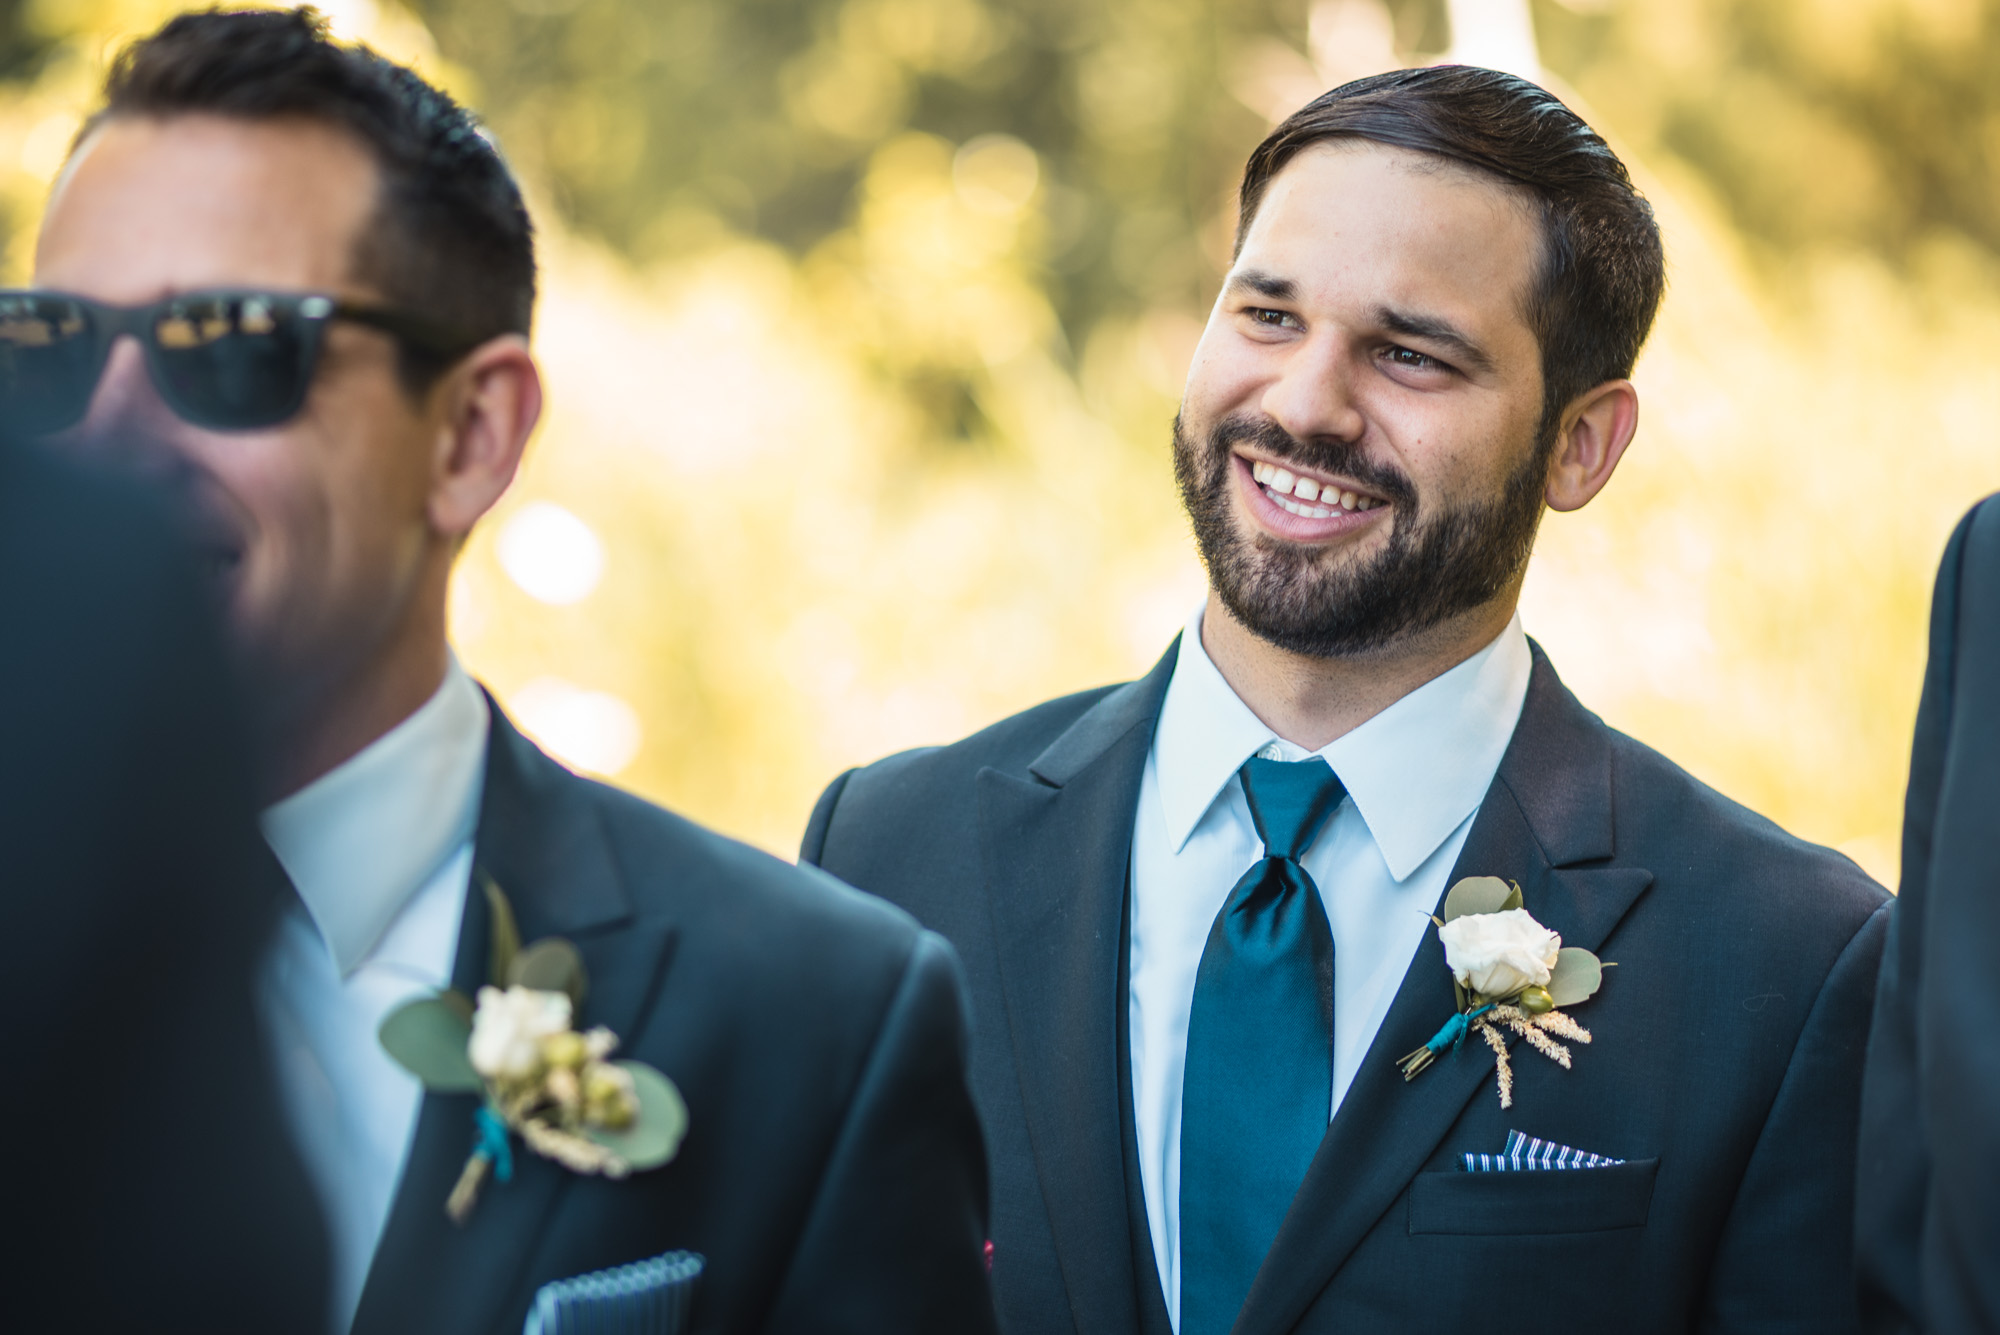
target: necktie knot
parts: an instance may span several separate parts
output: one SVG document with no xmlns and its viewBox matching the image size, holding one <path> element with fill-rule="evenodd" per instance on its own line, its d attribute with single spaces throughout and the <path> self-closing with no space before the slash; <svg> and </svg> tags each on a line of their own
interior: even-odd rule
<svg viewBox="0 0 2000 1335">
<path fill-rule="evenodd" d="M 1336 809 L 1347 790 L 1329 764 L 1317 757 L 1295 763 L 1253 757 L 1238 771 L 1253 823 L 1265 845 L 1267 856 L 1295 862 L 1302 858 L 1330 814 Z"/>
</svg>

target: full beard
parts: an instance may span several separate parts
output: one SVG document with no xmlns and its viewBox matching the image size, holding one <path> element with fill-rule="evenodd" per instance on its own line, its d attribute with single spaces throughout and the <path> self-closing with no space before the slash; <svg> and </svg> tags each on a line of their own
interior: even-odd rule
<svg viewBox="0 0 2000 1335">
<path fill-rule="evenodd" d="M 1174 427 L 1175 473 L 1202 560 L 1223 606 L 1253 634 L 1287 651 L 1316 658 L 1341 658 L 1384 651 L 1494 600 L 1515 581 L 1527 564 L 1540 521 L 1547 463 L 1555 439 L 1554 424 L 1545 422 L 1528 457 L 1492 498 L 1456 507 L 1422 506 L 1407 475 L 1367 459 L 1359 443 L 1325 439 L 1299 441 L 1270 420 L 1229 417 L 1217 424 L 1204 441 L 1192 440 L 1177 417 Z M 1366 486 L 1392 504 L 1388 540 L 1369 558 L 1242 532 L 1232 513 L 1232 444 L 1251 443 L 1275 460 L 1341 476 Z"/>
</svg>

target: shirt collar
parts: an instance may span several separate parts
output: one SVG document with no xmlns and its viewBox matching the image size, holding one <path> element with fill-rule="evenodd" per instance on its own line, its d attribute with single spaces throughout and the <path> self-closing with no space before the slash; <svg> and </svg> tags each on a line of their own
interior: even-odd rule
<svg viewBox="0 0 2000 1335">
<path fill-rule="evenodd" d="M 438 691 L 416 712 L 343 764 L 261 813 L 262 830 L 320 932 L 343 978 L 370 954 L 414 894 L 474 835 L 491 719 L 482 693 L 453 657 Z"/>
<path fill-rule="evenodd" d="M 1316 753 L 1333 765 L 1394 876 L 1400 882 L 1426 861 L 1482 802 L 1520 717 L 1533 661 L 1517 614 L 1493 642 Z M 1245 761 L 1275 741 L 1285 759 L 1312 754 L 1276 738 L 1226 682 L 1201 645 L 1202 608 L 1197 609 L 1182 637 L 1154 741 L 1154 754 L 1168 832 L 1177 852 Z"/>
</svg>

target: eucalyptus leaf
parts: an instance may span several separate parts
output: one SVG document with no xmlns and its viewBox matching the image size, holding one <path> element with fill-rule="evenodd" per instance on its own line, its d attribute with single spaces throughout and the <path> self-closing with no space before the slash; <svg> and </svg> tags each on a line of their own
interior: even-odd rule
<svg viewBox="0 0 2000 1335">
<path fill-rule="evenodd" d="M 439 998 L 425 998 L 406 1004 L 387 1016 L 378 1030 L 379 1041 L 390 1056 L 417 1077 L 427 1090 L 442 1092 L 479 1091 L 483 1086 L 467 1055 L 472 1025 L 447 1002 Z"/>
<path fill-rule="evenodd" d="M 468 1027 L 472 1024 L 476 1009 L 474 1001 L 463 993 L 455 989 L 447 989 L 437 995 L 436 999 L 461 1017 Z"/>
<path fill-rule="evenodd" d="M 519 928 L 509 900 L 491 876 L 481 872 L 481 886 L 490 907 L 490 946 L 488 979 L 496 986 L 505 986 L 520 946 Z"/>
<path fill-rule="evenodd" d="M 1591 951 L 1574 947 L 1560 949 L 1547 986 L 1556 1007 L 1572 1005 L 1588 999 L 1599 989 L 1602 979 L 1602 965 Z"/>
<path fill-rule="evenodd" d="M 1462 879 L 1452 886 L 1444 900 L 1443 917 L 1447 923 L 1461 916 L 1498 912 L 1505 908 L 1510 898 L 1515 898 L 1518 906 L 1518 890 L 1496 877 L 1470 877 Z"/>
<path fill-rule="evenodd" d="M 667 1164 L 677 1153 L 688 1125 L 688 1113 L 681 1095 L 674 1083 L 655 1068 L 635 1061 L 623 1060 L 614 1063 L 632 1075 L 640 1107 L 633 1125 L 621 1131 L 593 1127 L 586 1132 L 591 1139 L 617 1153 L 636 1172 Z"/>
<path fill-rule="evenodd" d="M 508 984 L 543 991 L 568 993 L 571 1001 L 573 1014 L 580 1015 L 587 990 L 586 972 L 579 953 L 572 943 L 562 938 L 546 938 L 529 945 L 516 956 L 506 978 Z"/>
<path fill-rule="evenodd" d="M 1510 882 L 1511 890 L 1501 907 L 1501 911 L 1509 911 L 1524 908 L 1524 899 L 1522 890 L 1518 883 Z"/>
</svg>

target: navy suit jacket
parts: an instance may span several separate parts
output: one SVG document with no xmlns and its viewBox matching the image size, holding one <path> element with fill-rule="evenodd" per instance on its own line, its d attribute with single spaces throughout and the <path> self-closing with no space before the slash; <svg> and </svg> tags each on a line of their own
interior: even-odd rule
<svg viewBox="0 0 2000 1335">
<path fill-rule="evenodd" d="M 1914 739 L 1902 851 L 1902 888 L 1892 917 L 1864 1089 L 1857 1234 L 1865 1325 L 1871 1331 L 1989 1332 L 2000 1328 L 2000 992 L 2000 850 L 1994 831 L 2000 820 L 2000 502 L 1990 498 L 1967 515 L 1951 538 L 1941 564 L 1932 611 L 1929 660 Z"/>
<path fill-rule="evenodd" d="M 473 1144 L 475 1096 L 428 1094 L 423 1101 L 410 1157 L 356 1314 L 356 1335 L 519 1332 L 534 1292 L 546 1282 L 686 1248 L 706 1257 L 689 1329 L 706 1332 L 982 1332 L 994 1326 L 982 1255 L 987 1213 L 985 1160 L 966 1080 L 964 979 L 949 945 L 886 904 L 710 832 L 644 801 L 563 770 L 495 711 L 474 860 L 508 895 L 524 941 L 563 935 L 580 949 L 590 981 L 578 1024 L 607 1026 L 622 1038 L 621 1054 L 654 1065 L 678 1084 L 691 1120 L 673 1162 L 619 1181 L 579 1176 L 517 1147 L 512 1182 L 489 1181 L 464 1228 L 449 1223 L 443 1206 Z M 468 896 L 453 982 L 469 994 L 485 979 L 490 915 L 477 892 Z"/>
<path fill-rule="evenodd" d="M 1435 932 L 1427 934 L 1247 1298 L 1236 1332 L 1441 1331 L 1509 1324 L 1519 1303 L 1572 1331 L 1842 1332 L 1855 1324 L 1850 1239 L 1859 1076 L 1886 914 L 1884 892 L 1845 858 L 1797 839 L 1711 790 L 1579 706 L 1537 647 L 1525 711 L 1453 873 L 1517 879 L 1531 911 L 1564 939 L 1619 965 L 1575 1017 L 1595 1035 L 1567 1071 L 1517 1046 L 1514 1109 L 1498 1107 L 1491 1053 L 1475 1042 L 1406 1085 L 1395 1059 L 1423 1044 L 1455 1008 L 1450 978 Z M 1145 680 L 1049 702 L 950 747 L 907 753 L 840 777 L 823 796 L 805 836 L 803 857 L 903 906 L 959 946 L 979 1017 L 971 1070 L 992 1164 L 995 1297 L 1004 1331 L 1096 1335 L 1161 1328 L 1164 1308 L 1132 1176 L 1123 957 L 1129 856 L 1141 775 L 1175 657 L 1172 649 Z M 1467 1174 L 1459 1155 L 1501 1150 L 1509 1128 L 1630 1161 L 1622 1167 L 1540 1174 Z"/>
</svg>

